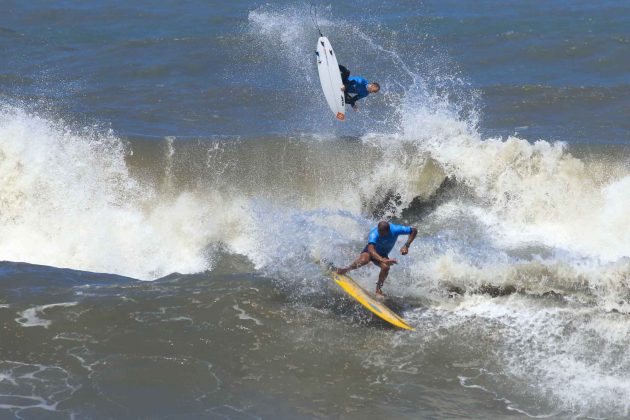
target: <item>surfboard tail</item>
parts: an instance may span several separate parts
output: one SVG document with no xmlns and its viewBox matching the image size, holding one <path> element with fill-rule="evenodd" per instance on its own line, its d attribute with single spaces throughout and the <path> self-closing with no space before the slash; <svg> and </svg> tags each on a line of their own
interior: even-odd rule
<svg viewBox="0 0 630 420">
<path fill-rule="evenodd" d="M 330 274 L 332 278 L 344 291 L 367 309 L 385 321 L 399 328 L 411 331 L 415 331 L 415 329 L 382 302 L 380 302 L 373 297 L 349 276 L 345 275 L 340 275 L 334 272 Z"/>
</svg>

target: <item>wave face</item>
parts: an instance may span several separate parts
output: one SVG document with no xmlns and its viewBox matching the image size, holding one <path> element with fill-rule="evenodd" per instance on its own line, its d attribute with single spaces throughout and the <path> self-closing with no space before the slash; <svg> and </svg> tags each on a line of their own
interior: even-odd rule
<svg viewBox="0 0 630 420">
<path fill-rule="evenodd" d="M 126 398 L 103 367 L 113 360 L 123 366 L 147 363 L 147 376 L 180 363 L 199 375 L 199 383 L 217 391 L 217 401 L 235 399 L 234 406 L 204 407 L 214 396 L 194 390 L 196 413 L 221 413 L 252 405 L 273 412 L 275 402 L 261 398 L 257 406 L 235 391 L 247 380 L 270 379 L 256 394 L 273 385 L 277 396 L 293 392 L 272 378 L 294 379 L 294 370 L 316 378 L 327 359 L 323 356 L 317 369 L 291 352 L 291 363 L 266 363 L 285 348 L 318 349 L 316 356 L 357 352 L 349 370 L 370 372 L 368 385 L 361 373 L 325 369 L 332 382 L 358 386 L 364 394 L 389 392 L 387 416 L 427 405 L 418 395 L 419 384 L 451 396 L 453 384 L 499 406 L 502 415 L 626 417 L 630 414 L 630 336 L 627 325 L 630 308 L 630 149 L 617 141 L 627 132 L 614 115 L 622 114 L 626 86 L 616 70 L 610 79 L 619 85 L 563 88 L 524 83 L 493 83 L 481 77 L 474 86 L 440 43 L 444 34 L 419 32 L 413 12 L 409 24 L 394 32 L 386 22 L 366 27 L 323 8 L 318 22 L 350 69 L 380 82 L 384 93 L 368 98 L 362 110 L 343 125 L 335 124 L 321 97 L 305 93 L 319 90 L 311 52 L 316 38 L 305 5 L 248 7 L 241 20 L 220 21 L 230 32 L 212 39 L 212 48 L 225 48 L 228 67 L 211 79 L 223 93 L 200 89 L 207 75 L 198 67 L 150 64 L 119 77 L 131 83 L 139 79 L 152 86 L 146 98 L 159 112 L 136 109 L 126 118 L 126 94 L 116 96 L 121 104 L 111 116 L 125 128 L 117 131 L 66 116 L 66 104 L 41 106 L 22 96 L 0 99 L 0 259 L 24 264 L 3 263 L 0 276 L 9 286 L 0 312 L 18 337 L 22 328 L 42 332 L 38 339 L 81 342 L 66 349 L 67 367 L 3 360 L 20 393 L 29 390 L 30 372 L 43 372 L 60 386 L 71 397 L 83 385 L 70 366 L 79 361 L 98 390 L 120 402 Z M 331 290 L 316 261 L 324 259 L 345 266 L 364 245 L 368 230 L 382 218 L 415 225 L 420 235 L 385 285 L 387 294 L 406 297 L 400 311 L 419 331 L 402 337 L 363 317 Z M 131 315 L 136 347 L 153 331 L 182 334 L 180 343 L 208 341 L 215 353 L 180 346 L 181 359 L 172 359 L 165 344 L 162 356 L 127 356 L 137 350 L 100 333 L 99 323 L 88 317 L 90 336 L 73 324 L 91 310 L 110 320 L 118 309 Z M 194 56 L 207 53 L 202 34 L 174 35 L 112 43 L 111 51 L 142 54 L 140 46 L 171 56 L 173 46 Z M 611 119 L 572 132 L 547 130 L 544 125 L 530 130 L 520 114 L 548 116 L 555 128 L 571 109 L 586 117 L 582 101 L 612 108 Z M 60 287 L 52 300 L 27 304 L 11 290 L 24 287 Z M 506 39 L 519 43 L 533 35 L 501 29 L 500 34 L 478 34 L 487 48 Z M 529 52 L 543 63 L 558 54 L 568 60 L 579 52 L 557 45 L 548 51 L 535 44 Z M 175 101 L 173 92 L 159 93 L 165 78 L 192 97 L 203 96 L 210 103 Z M 423 15 L 422 25 L 458 30 L 458 18 Z M 90 85 L 85 94 L 94 101 L 121 81 L 112 79 L 102 86 Z M 354 272 L 359 283 L 372 288 L 377 275 L 373 267 Z M 241 340 L 242 331 L 248 344 L 226 355 L 223 343 Z M 287 417 L 313 412 L 334 418 L 339 412 L 285 410 Z M 60 401 L 35 400 L 37 406 L 53 412 Z M 89 284 L 79 292 L 64 283 L 66 277 Z M 467 415 L 461 411 L 427 412 L 428 417 Z M 114 285 L 88 292 L 89 285 L 113 279 Z M 150 281 L 130 287 L 116 276 Z M 232 362 L 250 363 L 247 378 Z M 483 107 L 488 93 L 499 112 Z M 158 333 L 150 338 L 163 344 L 170 341 Z M 558 103 L 566 105 L 557 115 L 550 110 Z M 35 268 L 34 263 L 71 270 Z M 77 274 L 74 269 L 106 274 Z M 29 36 L 11 33 L 17 42 Z M 465 22 L 482 18 L 464 14 Z M 504 121 L 488 128 L 494 117 Z M 393 391 L 388 378 L 401 385 Z M 466 64 L 480 58 L 464 56 Z M 472 394 L 462 395 L 466 407 Z M 628 44 L 624 37 L 610 42 Z M 581 44 L 580 55 L 591 50 Z"/>
<path fill-rule="evenodd" d="M 224 242 L 256 261 L 262 257 L 254 242 L 271 232 L 268 220 L 321 211 L 335 217 L 352 216 L 358 223 L 354 238 L 361 238 L 363 229 L 379 216 L 402 216 L 443 229 L 469 223 L 487 239 L 487 245 L 518 254 L 519 250 L 536 247 L 542 255 L 553 253 L 566 262 L 589 261 L 599 264 L 615 263 L 630 253 L 628 213 L 630 172 L 615 155 L 602 155 L 597 159 L 573 157 L 564 144 L 541 141 L 532 144 L 517 137 L 482 139 L 469 125 L 444 114 L 421 112 L 406 119 L 404 132 L 396 135 L 372 134 L 360 138 L 339 141 L 304 137 L 251 140 L 221 139 L 202 141 L 123 141 L 110 132 L 87 129 L 76 130 L 22 109 L 6 106 L 0 119 L 3 221 L 2 249 L 8 259 L 108 272 L 152 279 L 174 271 L 195 272 L 212 267 L 211 245 Z M 424 221 L 415 204 L 440 201 Z M 176 265 L 169 266 L 167 255 L 178 255 Z"/>
</svg>

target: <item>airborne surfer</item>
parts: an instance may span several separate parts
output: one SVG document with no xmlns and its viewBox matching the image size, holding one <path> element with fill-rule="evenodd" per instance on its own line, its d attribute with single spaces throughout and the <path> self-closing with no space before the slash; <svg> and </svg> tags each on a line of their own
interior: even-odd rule
<svg viewBox="0 0 630 420">
<path fill-rule="evenodd" d="M 350 76 L 350 71 L 344 66 L 339 64 L 328 39 L 322 33 L 317 21 L 317 8 L 312 3 L 309 12 L 314 24 L 319 34 L 319 38 L 317 42 L 316 56 L 320 81 L 326 100 L 331 110 L 338 120 L 345 121 L 345 104 L 350 104 L 354 111 L 358 111 L 357 101 L 368 96 L 371 93 L 377 93 L 380 89 L 380 85 L 375 82 L 370 82 L 365 78 L 358 76 Z M 339 89 L 344 92 L 341 96 Z M 339 71 L 339 75 L 337 75 L 337 66 Z M 341 87 L 338 80 L 341 79 Z"/>
<path fill-rule="evenodd" d="M 380 221 L 378 226 L 371 229 L 368 238 L 368 243 L 363 249 L 359 257 L 351 264 L 345 268 L 339 268 L 336 270 L 338 274 L 344 274 L 350 271 L 361 267 L 367 264 L 371 261 L 381 269 L 376 287 L 376 294 L 384 295 L 381 289 L 388 275 L 391 264 L 397 264 L 397 260 L 389 257 L 388 255 L 395 245 L 399 235 L 409 235 L 408 239 L 400 250 L 401 255 L 407 255 L 411 244 L 414 240 L 417 234 L 417 229 L 414 227 L 394 224 L 386 221 Z"/>
<path fill-rule="evenodd" d="M 360 76 L 350 76 L 350 72 L 344 65 L 339 65 L 343 86 L 342 90 L 344 91 L 345 101 L 346 103 L 351 105 L 356 112 L 358 109 L 357 101 L 368 96 L 371 93 L 377 93 L 380 89 L 380 85 L 375 82 L 370 82 L 366 79 Z"/>
</svg>

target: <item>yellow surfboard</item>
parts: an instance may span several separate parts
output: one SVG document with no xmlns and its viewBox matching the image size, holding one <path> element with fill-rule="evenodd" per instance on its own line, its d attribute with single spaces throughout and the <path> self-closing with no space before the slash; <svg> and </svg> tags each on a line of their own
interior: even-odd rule
<svg viewBox="0 0 630 420">
<path fill-rule="evenodd" d="M 346 275 L 341 275 L 332 271 L 331 275 L 332 279 L 347 293 L 369 310 L 377 316 L 395 326 L 406 330 L 415 331 L 414 328 L 409 325 L 401 318 L 381 302 L 372 297 L 371 294 L 364 289 L 351 278 Z"/>
</svg>

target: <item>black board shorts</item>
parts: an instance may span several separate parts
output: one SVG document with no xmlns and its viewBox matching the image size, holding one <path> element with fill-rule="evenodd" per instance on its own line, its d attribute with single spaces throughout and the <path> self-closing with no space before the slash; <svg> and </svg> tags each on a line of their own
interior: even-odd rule
<svg viewBox="0 0 630 420">
<path fill-rule="evenodd" d="M 370 255 L 370 261 L 374 264 L 380 267 L 380 263 L 377 261 Z M 362 253 L 368 253 L 369 255 L 368 248 L 369 243 L 368 245 L 366 245 L 362 251 Z M 377 254 L 382 257 L 387 259 L 389 258 L 388 255 L 383 255 L 377 252 Z"/>
</svg>

